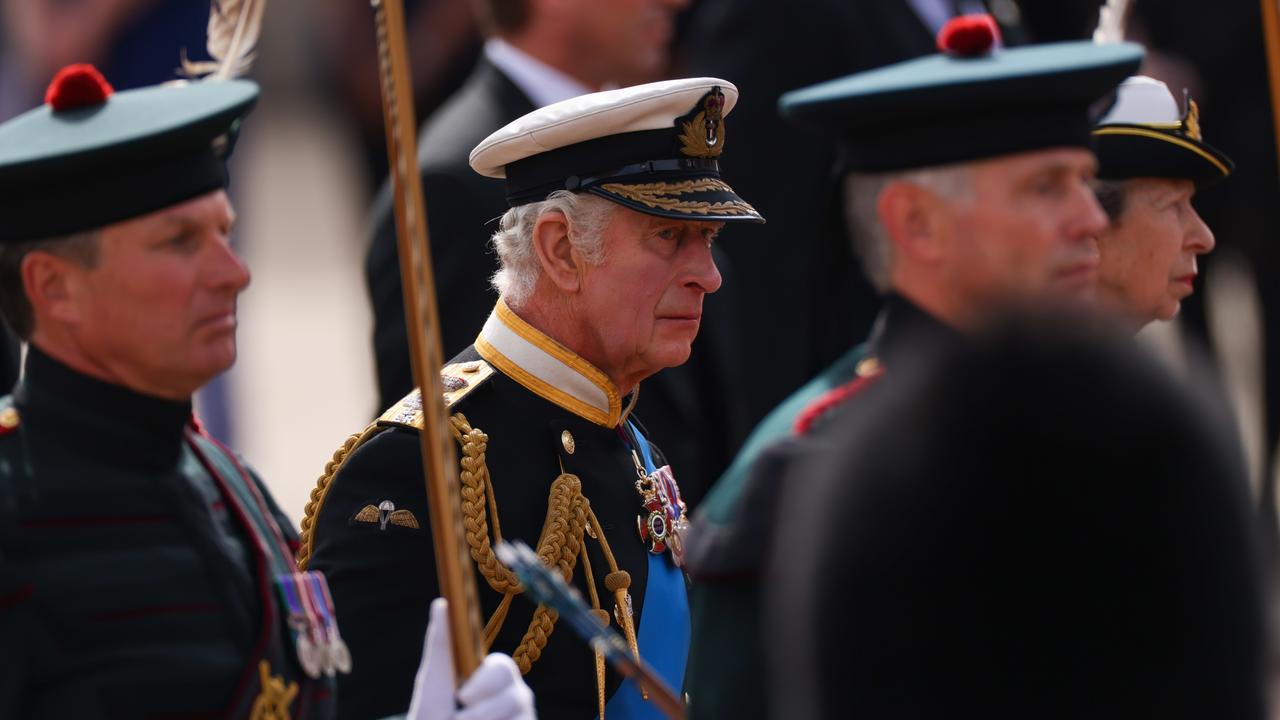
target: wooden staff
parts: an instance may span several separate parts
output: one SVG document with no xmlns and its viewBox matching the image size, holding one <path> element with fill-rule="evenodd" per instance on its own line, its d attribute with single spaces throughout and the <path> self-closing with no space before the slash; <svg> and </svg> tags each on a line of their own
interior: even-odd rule
<svg viewBox="0 0 1280 720">
<path fill-rule="evenodd" d="M 424 426 L 420 436 L 425 481 L 440 590 L 448 602 L 450 638 L 457 682 L 461 683 L 478 667 L 482 653 L 476 584 L 465 545 L 458 487 L 456 452 L 450 436 L 439 371 L 443 364 L 437 307 L 423 196 L 417 162 L 416 132 L 402 0 L 371 0 L 375 15 L 383 111 L 391 177 L 404 303 L 413 377 L 421 395 Z"/>
<path fill-rule="evenodd" d="M 1278 163 L 1280 160 L 1280 10 L 1277 6 L 1277 0 L 1261 0 L 1263 27 L 1270 85 L 1271 104 L 1274 130 L 1277 142 Z"/>
</svg>

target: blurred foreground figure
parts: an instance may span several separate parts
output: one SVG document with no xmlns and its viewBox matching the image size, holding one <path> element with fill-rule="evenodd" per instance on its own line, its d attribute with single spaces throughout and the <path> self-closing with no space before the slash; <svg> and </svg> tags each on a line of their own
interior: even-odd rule
<svg viewBox="0 0 1280 720">
<path fill-rule="evenodd" d="M 1259 720 L 1264 717 L 1264 617 L 1256 535 L 1239 448 L 1229 436 L 1227 414 L 1185 394 L 1184 388 L 1122 337 L 1103 337 L 1060 318 L 1010 325 L 933 357 L 918 356 L 859 398 L 860 411 L 836 418 L 785 480 L 799 490 L 784 497 L 767 602 L 775 717 L 935 718 L 949 715 L 990 718 L 1225 718 Z"/>
<path fill-rule="evenodd" d="M 25 375 L 12 396 L 0 397 L 0 682 L 0 718 L 248 717 L 257 720 L 333 717 L 335 706 L 333 675 L 351 670 L 323 575 L 299 572 L 293 558 L 298 538 L 258 477 L 238 456 L 204 433 L 192 413 L 191 395 L 236 360 L 236 300 L 251 278 L 228 244 L 235 215 L 225 192 L 225 158 L 239 123 L 258 97 L 258 86 L 246 81 L 198 82 L 115 93 L 92 66 L 77 65 L 60 72 L 47 94 L 47 104 L 0 126 L 0 313 L 17 334 L 30 342 Z M 529 717 L 531 702 L 510 658 L 490 657 L 463 690 L 472 720 L 516 720 Z M 419 687 L 413 702 L 425 719 L 454 717 L 453 672 L 446 654 L 445 679 Z"/>
<path fill-rule="evenodd" d="M 1099 271 L 1099 298 L 1135 330 L 1153 321 L 1172 319 L 1194 290 L 1198 257 L 1211 252 L 1215 244 L 1214 235 L 1191 203 L 1197 192 L 1230 176 L 1235 164 L 1218 150 L 1202 141 L 1197 104 L 1189 98 L 1183 110 L 1162 81 L 1135 75 L 1119 87 L 1117 102 L 1092 132 L 1099 163 L 1097 195 L 1110 220 L 1109 228 L 1098 237 L 1101 260 Z"/>
<path fill-rule="evenodd" d="M 964 17 L 944 28 L 939 44 L 946 52 L 798 90 L 783 96 L 783 110 L 792 120 L 837 134 L 844 148 L 848 208 L 865 271 L 884 298 L 884 308 L 871 335 L 782 403 L 758 426 L 695 517 L 688 542 L 694 628 L 689 677 L 690 713 L 693 718 L 759 717 L 768 706 L 760 596 L 772 579 L 763 572 L 763 560 L 773 540 L 778 495 L 806 491 L 782 482 L 787 454 L 768 452 L 772 444 L 820 429 L 829 415 L 857 410 L 858 394 L 903 361 L 953 340 L 1008 304 L 1032 301 L 1053 304 L 1089 303 L 1094 297 L 1098 259 L 1096 237 L 1107 223 L 1089 185 L 1096 166 L 1090 149 L 1090 105 L 1136 69 L 1142 53 L 1135 45 L 1102 46 L 1081 42 L 993 51 L 996 30 L 988 17 Z"/>
</svg>

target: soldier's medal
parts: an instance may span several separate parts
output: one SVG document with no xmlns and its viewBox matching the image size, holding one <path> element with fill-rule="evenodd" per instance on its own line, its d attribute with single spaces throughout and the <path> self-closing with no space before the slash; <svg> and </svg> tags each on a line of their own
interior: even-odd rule
<svg viewBox="0 0 1280 720">
<path fill-rule="evenodd" d="M 295 574 L 301 592 L 302 600 L 310 618 L 314 618 L 312 637 L 314 641 L 315 659 L 323 673 L 331 678 L 335 675 L 337 669 L 336 665 L 334 635 L 331 629 L 334 625 L 326 609 L 313 573 L 309 572 Z"/>
<path fill-rule="evenodd" d="M 297 659 L 304 672 L 311 678 L 319 678 L 324 670 L 322 651 L 317 644 L 318 619 L 305 601 L 306 594 L 298 573 L 286 573 L 276 576 L 277 590 L 287 611 L 286 624 L 289 634 L 293 640 Z"/>
<path fill-rule="evenodd" d="M 352 666 L 352 658 L 348 647 L 339 632 L 334 604 L 324 574 L 318 571 L 309 571 L 305 573 L 310 584 L 312 597 L 323 620 L 328 643 L 328 651 L 329 666 L 327 671 L 331 676 L 334 671 L 344 674 L 350 673 Z"/>
<path fill-rule="evenodd" d="M 298 635 L 296 643 L 299 663 L 307 675 L 314 679 L 319 678 L 323 672 L 322 652 L 309 633 L 304 633 Z"/>
</svg>

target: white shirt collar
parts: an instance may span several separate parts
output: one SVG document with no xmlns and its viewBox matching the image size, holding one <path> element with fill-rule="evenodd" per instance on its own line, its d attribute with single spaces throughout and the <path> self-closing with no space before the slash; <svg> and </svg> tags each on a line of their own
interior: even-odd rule
<svg viewBox="0 0 1280 720">
<path fill-rule="evenodd" d="M 580 356 L 518 317 L 503 301 L 499 300 L 475 342 L 476 351 L 495 368 L 532 392 L 574 414 L 606 428 L 616 428 L 626 417 L 617 389 L 605 373 Z"/>
<path fill-rule="evenodd" d="M 485 57 L 511 79 L 520 90 L 538 107 L 545 106 L 591 92 L 584 84 L 498 38 L 492 38 L 485 41 L 484 50 Z"/>
</svg>

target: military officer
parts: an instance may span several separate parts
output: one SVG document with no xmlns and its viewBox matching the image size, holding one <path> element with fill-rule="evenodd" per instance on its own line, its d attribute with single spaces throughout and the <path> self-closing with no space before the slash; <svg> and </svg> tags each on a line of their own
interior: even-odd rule
<svg viewBox="0 0 1280 720">
<path fill-rule="evenodd" d="M 885 296 L 884 308 L 867 343 L 857 346 L 774 410 L 754 432 L 693 521 L 687 544 L 694 632 L 688 680 L 691 718 L 761 717 L 768 709 L 761 621 L 762 564 L 772 541 L 781 480 L 795 449 L 762 452 L 771 444 L 807 434 L 837 408 L 873 385 L 901 359 L 948 345 L 961 333 L 982 324 L 992 311 L 1015 301 L 1086 303 L 1093 297 L 1098 260 L 1095 236 L 1105 228 L 1105 218 L 1089 187 L 1096 165 L 1090 149 L 1090 107 L 1137 67 L 1142 52 L 1134 45 L 1101 46 L 1083 42 L 998 50 L 996 24 L 987 15 L 954 19 L 939 34 L 942 53 L 831 81 L 782 96 L 782 111 L 795 122 L 838 134 L 843 142 L 846 201 L 855 243 L 871 280 Z"/>
<path fill-rule="evenodd" d="M 1120 85 L 1116 104 L 1092 131 L 1100 168 L 1096 192 L 1111 224 L 1099 237 L 1101 260 L 1099 271 L 1099 298 L 1136 330 L 1155 320 L 1169 320 L 1177 314 L 1182 300 L 1193 294 L 1198 258 L 1214 249 L 1214 235 L 1191 204 L 1197 191 L 1228 178 L 1235 166 L 1230 158 L 1204 141 L 1200 131 L 1198 105 L 1188 98 L 1182 110 L 1163 81 L 1136 75 Z"/>
<path fill-rule="evenodd" d="M 530 113 L 488 137 L 471 154 L 472 167 L 484 175 L 505 178 L 510 208 L 492 239 L 501 265 L 492 282 L 501 297 L 472 345 L 442 370 L 451 427 L 458 444 L 467 541 L 478 572 L 486 641 L 496 650 L 512 653 L 536 695 L 539 714 L 556 718 L 656 718 L 658 711 L 544 610 L 522 600 L 518 581 L 493 556 L 492 545 L 499 538 L 520 538 L 539 550 L 673 687 L 681 688 L 689 629 L 679 532 L 686 519 L 674 475 L 633 414 L 641 379 L 686 360 L 699 327 L 703 298 L 721 285 L 710 249 L 723 224 L 763 220 L 719 175 L 718 162 L 738 90 L 724 80 L 703 78 L 669 81 L 583 96 Z M 341 695 L 357 707 L 347 717 L 372 717 L 402 709 L 429 601 L 438 594 L 423 488 L 418 434 L 422 426 L 421 398 L 414 392 L 341 449 L 316 490 L 303 527 L 303 555 L 330 578 L 343 630 L 357 662 L 353 674 L 340 680 Z"/>
<path fill-rule="evenodd" d="M 24 376 L 12 395 L 0 400 L 0 716 L 30 718 L 248 717 L 256 720 L 331 717 L 335 712 L 334 675 L 350 668 L 323 575 L 299 572 L 293 560 L 298 538 L 258 477 L 239 457 L 203 432 L 192 414 L 191 395 L 235 360 L 236 300 L 250 276 L 227 242 L 235 216 L 225 192 L 225 158 L 238 125 L 258 97 L 257 85 L 247 81 L 203 81 L 115 93 L 95 68 L 79 64 L 62 70 L 48 89 L 46 104 L 0 126 L 0 312 L 9 326 L 30 344 Z M 525 687 L 500 659 L 489 658 L 459 694 L 485 718 L 527 718 L 531 707 Z M 453 717 L 452 672 L 444 688 L 424 682 L 414 704 L 429 717 Z"/>
</svg>

